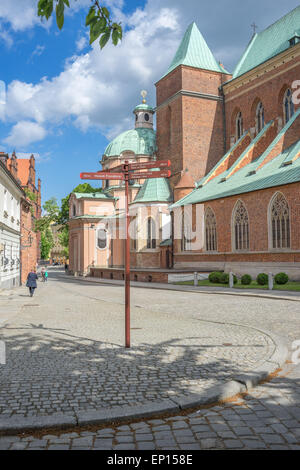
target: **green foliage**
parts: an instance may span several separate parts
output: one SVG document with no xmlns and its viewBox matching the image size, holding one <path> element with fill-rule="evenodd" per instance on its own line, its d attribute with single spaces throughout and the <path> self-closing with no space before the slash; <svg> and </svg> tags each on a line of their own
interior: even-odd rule
<svg viewBox="0 0 300 470">
<path fill-rule="evenodd" d="M 281 273 L 276 274 L 274 278 L 276 284 L 282 285 L 287 283 L 289 280 L 289 278 L 287 274 L 283 272 L 279 272 Z"/>
<path fill-rule="evenodd" d="M 213 272 L 211 273 L 210 273 L 208 278 L 210 282 L 215 283 L 220 283 L 220 279 L 222 274 L 221 272 Z"/>
<path fill-rule="evenodd" d="M 64 254 L 67 258 L 69 254 L 69 229 L 68 225 L 66 225 L 61 228 L 60 233 L 58 236 L 59 241 L 62 246 L 63 246 L 64 250 Z"/>
<path fill-rule="evenodd" d="M 261 273 L 257 276 L 256 280 L 259 285 L 264 285 L 268 284 L 268 275 L 265 273 Z"/>
<path fill-rule="evenodd" d="M 37 200 L 37 195 L 34 193 L 28 188 L 24 188 L 24 191 L 28 199 L 34 202 L 38 201 Z"/>
<path fill-rule="evenodd" d="M 250 285 L 252 281 L 252 277 L 250 275 L 246 274 L 242 276 L 241 280 L 241 284 L 244 285 Z"/>
<path fill-rule="evenodd" d="M 49 258 L 50 252 L 53 246 L 54 246 L 54 242 L 52 233 L 49 227 L 47 227 L 41 234 L 41 258 L 45 260 Z"/>
<path fill-rule="evenodd" d="M 99 4 L 99 0 L 91 0 L 93 4 L 92 4 L 86 17 L 85 25 L 90 28 L 90 44 L 100 37 L 99 42 L 101 50 L 105 46 L 112 36 L 112 43 L 116 46 L 122 39 L 122 30 L 121 23 L 112 22 L 109 11 L 106 7 Z M 60 30 L 63 28 L 64 20 L 65 6 L 70 7 L 69 0 L 38 0 L 38 16 L 47 20 L 51 17 L 55 5 L 56 19 L 57 25 Z"/>
<path fill-rule="evenodd" d="M 220 281 L 218 281 L 222 284 L 228 284 L 229 282 L 229 274 L 227 273 L 222 273 L 220 277 Z"/>
<path fill-rule="evenodd" d="M 52 197 L 52 198 L 44 203 L 43 208 L 45 212 L 45 215 L 43 216 L 35 222 L 35 231 L 42 232 L 40 233 L 45 232 L 45 230 L 49 227 L 52 222 L 56 222 L 58 221 L 59 213 L 59 206 L 58 206 L 56 198 Z"/>
</svg>

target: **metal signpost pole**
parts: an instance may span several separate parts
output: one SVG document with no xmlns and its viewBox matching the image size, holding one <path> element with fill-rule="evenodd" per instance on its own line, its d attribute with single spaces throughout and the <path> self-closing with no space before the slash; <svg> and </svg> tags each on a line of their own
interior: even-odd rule
<svg viewBox="0 0 300 470">
<path fill-rule="evenodd" d="M 125 187 L 125 247 L 125 347 L 130 349 L 130 249 L 129 226 L 130 221 L 129 216 L 129 176 L 128 165 L 129 164 L 125 163 L 124 171 Z"/>
<path fill-rule="evenodd" d="M 171 174 L 170 170 L 166 170 L 171 164 L 169 160 L 162 161 L 152 162 L 135 163 L 131 164 L 127 162 L 123 165 L 114 168 L 110 171 L 84 172 L 80 173 L 80 178 L 86 180 L 125 180 L 125 252 L 124 256 L 125 260 L 125 330 L 125 347 L 130 349 L 130 247 L 129 226 L 130 222 L 129 211 L 129 179 L 144 179 L 144 180 L 152 178 L 169 178 Z M 163 170 L 155 172 L 147 171 L 142 172 L 137 170 L 150 170 L 154 168 L 159 168 Z"/>
</svg>

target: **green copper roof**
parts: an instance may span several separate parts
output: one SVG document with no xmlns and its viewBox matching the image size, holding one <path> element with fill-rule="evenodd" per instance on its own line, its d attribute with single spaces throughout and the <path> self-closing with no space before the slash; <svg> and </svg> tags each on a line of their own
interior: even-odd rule
<svg viewBox="0 0 300 470">
<path fill-rule="evenodd" d="M 141 104 L 136 106 L 133 112 L 141 110 L 143 111 L 147 111 L 155 113 L 154 112 L 154 108 L 149 105 L 145 103 L 143 103 Z"/>
<path fill-rule="evenodd" d="M 202 186 L 196 189 L 176 203 L 172 207 L 176 207 L 184 205 L 208 201 L 259 190 L 300 181 L 300 157 L 298 157 L 300 150 L 300 140 L 295 143 L 260 168 L 261 163 L 263 163 L 268 154 L 272 151 L 278 140 L 277 136 L 266 150 L 259 157 L 249 164 L 232 174 L 228 179 L 224 180 L 224 176 L 228 171 L 221 174 Z M 282 137 L 291 124 L 287 124 L 278 135 Z M 292 118 L 300 118 L 300 108 Z"/>
<path fill-rule="evenodd" d="M 287 49 L 291 47 L 289 41 L 294 36 L 300 33 L 300 5 L 263 31 L 253 36 L 244 53 L 237 65 L 233 73 L 233 79 L 245 73 Z"/>
<path fill-rule="evenodd" d="M 137 128 L 124 132 L 114 139 L 106 148 L 104 154 L 106 157 L 115 156 L 119 156 L 122 152 L 127 151 L 131 151 L 137 155 L 153 155 L 156 150 L 156 134 L 153 129 L 143 128 Z"/>
<path fill-rule="evenodd" d="M 184 36 L 169 68 L 165 76 L 180 65 L 190 66 L 202 69 L 215 71 L 223 73 L 229 73 L 217 62 L 197 26 L 194 21 L 188 28 Z"/>
<path fill-rule="evenodd" d="M 143 184 L 136 197 L 132 203 L 161 202 L 173 202 L 173 195 L 167 178 L 154 178 L 152 179 L 147 179 Z"/>
<path fill-rule="evenodd" d="M 99 192 L 95 193 L 73 193 L 76 197 L 77 199 L 86 198 L 103 199 L 114 199 L 113 197 L 109 196 L 103 192 Z"/>
</svg>

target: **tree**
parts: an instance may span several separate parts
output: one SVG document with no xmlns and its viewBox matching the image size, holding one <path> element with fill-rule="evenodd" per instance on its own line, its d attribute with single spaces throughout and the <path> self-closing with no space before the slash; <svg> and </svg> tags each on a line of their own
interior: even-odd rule
<svg viewBox="0 0 300 470">
<path fill-rule="evenodd" d="M 42 232 L 41 233 L 41 258 L 45 260 L 49 258 L 50 252 L 54 244 L 53 236 L 51 230 L 48 225 L 48 227 Z"/>
<path fill-rule="evenodd" d="M 60 213 L 56 198 L 52 196 L 52 198 L 45 202 L 43 206 L 44 212 L 45 210 L 45 215 L 40 218 L 41 219 L 36 220 L 35 229 L 36 231 L 43 232 L 49 227 L 52 222 L 58 222 L 59 215 Z"/>
<path fill-rule="evenodd" d="M 106 7 L 99 4 L 99 0 L 91 0 L 92 4 L 86 17 L 85 25 L 90 28 L 90 44 L 100 37 L 99 42 L 101 50 L 106 45 L 111 37 L 114 45 L 117 45 L 122 39 L 122 30 L 121 23 L 112 22 L 109 11 Z M 62 29 L 64 22 L 64 17 L 65 7 L 70 8 L 70 4 L 69 0 L 39 0 L 37 5 L 38 11 L 38 16 L 47 20 L 51 17 L 55 6 L 56 16 L 57 28 Z"/>
</svg>

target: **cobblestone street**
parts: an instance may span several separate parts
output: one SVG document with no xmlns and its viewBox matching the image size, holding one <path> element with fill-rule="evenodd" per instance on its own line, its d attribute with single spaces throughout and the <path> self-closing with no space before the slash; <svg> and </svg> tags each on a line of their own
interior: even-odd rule
<svg viewBox="0 0 300 470">
<path fill-rule="evenodd" d="M 208 390 L 216 384 L 224 383 L 239 374 L 257 367 L 271 356 L 276 346 L 266 330 L 285 338 L 290 348 L 293 340 L 300 338 L 299 303 L 294 301 L 167 291 L 132 288 L 132 349 L 126 351 L 123 346 L 124 334 L 123 287 L 93 285 L 64 277 L 60 271 L 52 269 L 48 286 L 40 283 L 33 299 L 28 298 L 25 288 L 18 289 L 10 296 L 0 296 L 0 339 L 5 340 L 7 351 L 7 365 L 0 365 L 0 420 L 17 417 L 44 416 L 61 413 L 71 416 L 78 411 L 92 411 L 122 405 L 130 406 L 166 400 Z M 166 418 L 144 420 L 112 427 L 72 428 L 72 432 L 52 432 L 0 437 L 0 449 L 129 449 L 249 449 L 272 448 L 300 449 L 300 369 L 288 364 L 278 376 L 254 389 L 234 401 L 230 400 L 226 404 Z"/>
</svg>

